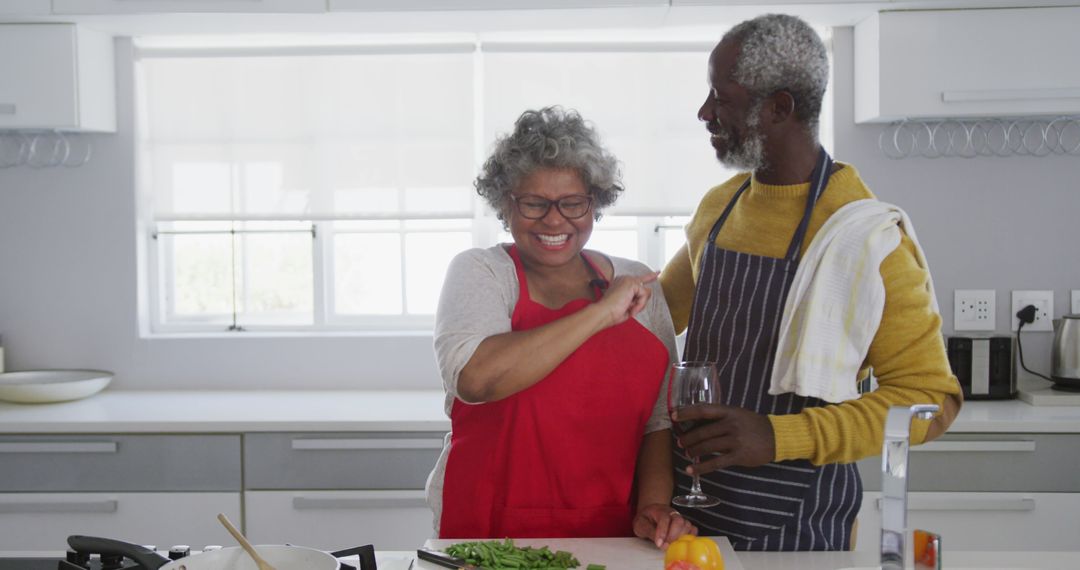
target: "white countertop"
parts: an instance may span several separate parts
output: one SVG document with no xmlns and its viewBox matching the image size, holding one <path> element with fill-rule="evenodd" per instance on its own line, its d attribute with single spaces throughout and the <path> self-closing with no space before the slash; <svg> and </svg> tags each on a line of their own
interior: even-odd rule
<svg viewBox="0 0 1080 570">
<path fill-rule="evenodd" d="M 443 411 L 443 391 L 105 391 L 84 400 L 50 404 L 18 404 L 0 403 L 0 433 L 176 433 L 300 431 L 449 431 L 450 423 Z"/>
<path fill-rule="evenodd" d="M 440 391 L 141 391 L 106 390 L 85 400 L 51 404 L 13 404 L 0 402 L 0 433 L 173 433 L 315 431 L 448 431 L 450 424 L 443 411 L 444 394 Z M 1034 406 L 1019 400 L 966 402 L 949 432 L 954 433 L 1080 433 L 1080 406 Z"/>
<path fill-rule="evenodd" d="M 629 538 L 616 539 L 551 539 L 515 540 L 518 545 L 542 544 L 569 550 L 582 562 L 582 568 L 589 563 L 607 563 L 608 570 L 662 570 L 663 554 L 641 540 Z M 845 552 L 795 552 L 773 553 L 732 552 L 725 542 L 720 545 L 725 558 L 725 570 L 835 570 L 853 568 L 866 569 L 878 567 L 878 554 Z M 943 554 L 944 569 L 987 570 L 1060 570 L 1080 568 L 1080 552 L 953 552 L 945 550 Z M 415 551 L 383 551 L 375 554 L 380 570 L 443 570 L 440 566 L 415 560 Z M 37 557 L 62 557 L 62 552 L 30 552 L 0 551 L 0 558 Z M 355 556 L 341 559 L 357 566 Z"/>
<path fill-rule="evenodd" d="M 605 564 L 608 570 L 663 570 L 663 553 L 644 541 L 632 538 L 602 538 L 598 539 L 516 539 L 515 544 L 519 546 L 548 546 L 553 550 L 566 550 L 574 554 L 584 567 L 590 563 Z M 880 562 L 880 555 L 876 553 L 832 552 L 795 552 L 773 553 L 734 552 L 726 539 L 720 537 L 717 541 L 724 558 L 725 570 L 834 570 L 852 568 L 877 568 Z M 944 550 L 941 554 L 945 569 L 1012 570 L 1020 569 L 1043 570 L 1060 570 L 1080 568 L 1080 552 L 964 552 Z M 425 546 L 440 548 L 457 541 L 447 540 L 429 540 Z M 417 562 L 412 570 L 440 570 L 438 566 L 424 562 Z M 391 554 L 408 559 L 413 553 L 401 552 Z"/>
</svg>

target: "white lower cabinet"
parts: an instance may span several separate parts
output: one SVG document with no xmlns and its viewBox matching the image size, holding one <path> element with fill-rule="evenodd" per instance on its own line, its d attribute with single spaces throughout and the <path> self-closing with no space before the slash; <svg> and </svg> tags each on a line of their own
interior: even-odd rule
<svg viewBox="0 0 1080 570">
<path fill-rule="evenodd" d="M 422 490 L 364 490 L 360 491 L 249 491 L 245 493 L 246 509 L 246 531 L 250 539 L 258 543 L 271 544 L 288 543 L 329 550 L 333 550 L 373 543 L 378 550 L 413 550 L 433 535 L 432 512 L 428 507 Z"/>
<path fill-rule="evenodd" d="M 929 530 L 942 536 L 942 549 L 946 561 L 950 550 L 961 551 L 1071 551 L 1077 548 L 1076 533 L 1080 523 L 1080 493 L 952 492 L 908 492 L 908 528 Z M 863 552 L 879 551 L 881 516 L 879 492 L 866 492 L 858 520 L 858 536 L 855 550 Z"/>
<path fill-rule="evenodd" d="M 153 545 L 164 548 L 177 544 L 187 544 L 197 549 L 208 544 L 231 545 L 231 538 L 215 518 L 218 513 L 224 513 L 235 521 L 241 520 L 240 494 L 235 492 L 212 492 L 208 493 L 0 493 L 0 551 L 57 551 L 67 548 L 66 537 L 75 534 L 111 538 L 144 545 Z"/>
</svg>

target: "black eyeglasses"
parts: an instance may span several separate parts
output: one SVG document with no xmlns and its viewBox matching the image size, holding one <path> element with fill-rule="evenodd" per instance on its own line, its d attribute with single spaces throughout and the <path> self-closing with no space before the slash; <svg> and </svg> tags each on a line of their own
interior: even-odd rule
<svg viewBox="0 0 1080 570">
<path fill-rule="evenodd" d="M 556 200 L 552 200 L 529 194 L 521 196 L 511 195 L 519 213 L 525 218 L 535 220 L 544 218 L 554 204 L 560 214 L 567 219 L 578 219 L 588 214 L 593 200 L 593 196 L 576 194 L 562 197 Z"/>
</svg>

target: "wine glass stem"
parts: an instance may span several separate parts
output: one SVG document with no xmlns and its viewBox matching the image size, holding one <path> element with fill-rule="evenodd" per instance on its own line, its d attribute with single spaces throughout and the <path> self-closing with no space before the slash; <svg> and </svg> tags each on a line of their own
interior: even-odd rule
<svg viewBox="0 0 1080 570">
<path fill-rule="evenodd" d="M 696 495 L 703 495 L 700 484 L 700 476 L 696 472 L 692 476 L 692 481 L 691 494 Z M 698 462 L 697 458 L 693 458 L 693 464 L 696 466 Z"/>
</svg>

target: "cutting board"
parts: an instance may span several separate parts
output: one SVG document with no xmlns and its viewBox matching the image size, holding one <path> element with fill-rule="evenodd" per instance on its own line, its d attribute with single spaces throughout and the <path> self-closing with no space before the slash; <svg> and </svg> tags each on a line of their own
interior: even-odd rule
<svg viewBox="0 0 1080 570">
<path fill-rule="evenodd" d="M 546 546 L 553 551 L 561 550 L 571 552 L 581 563 L 582 570 L 589 564 L 601 564 L 606 566 L 608 570 L 663 570 L 663 561 L 664 553 L 648 542 L 635 538 L 575 538 L 573 539 L 514 539 L 515 545 L 537 547 Z M 717 543 L 723 556 L 726 570 L 744 570 L 726 537 L 712 537 Z M 440 550 L 452 544 L 469 540 L 440 540 L 427 540 L 424 546 Z M 418 561 L 413 570 L 445 570 L 438 566 L 428 562 Z"/>
</svg>

